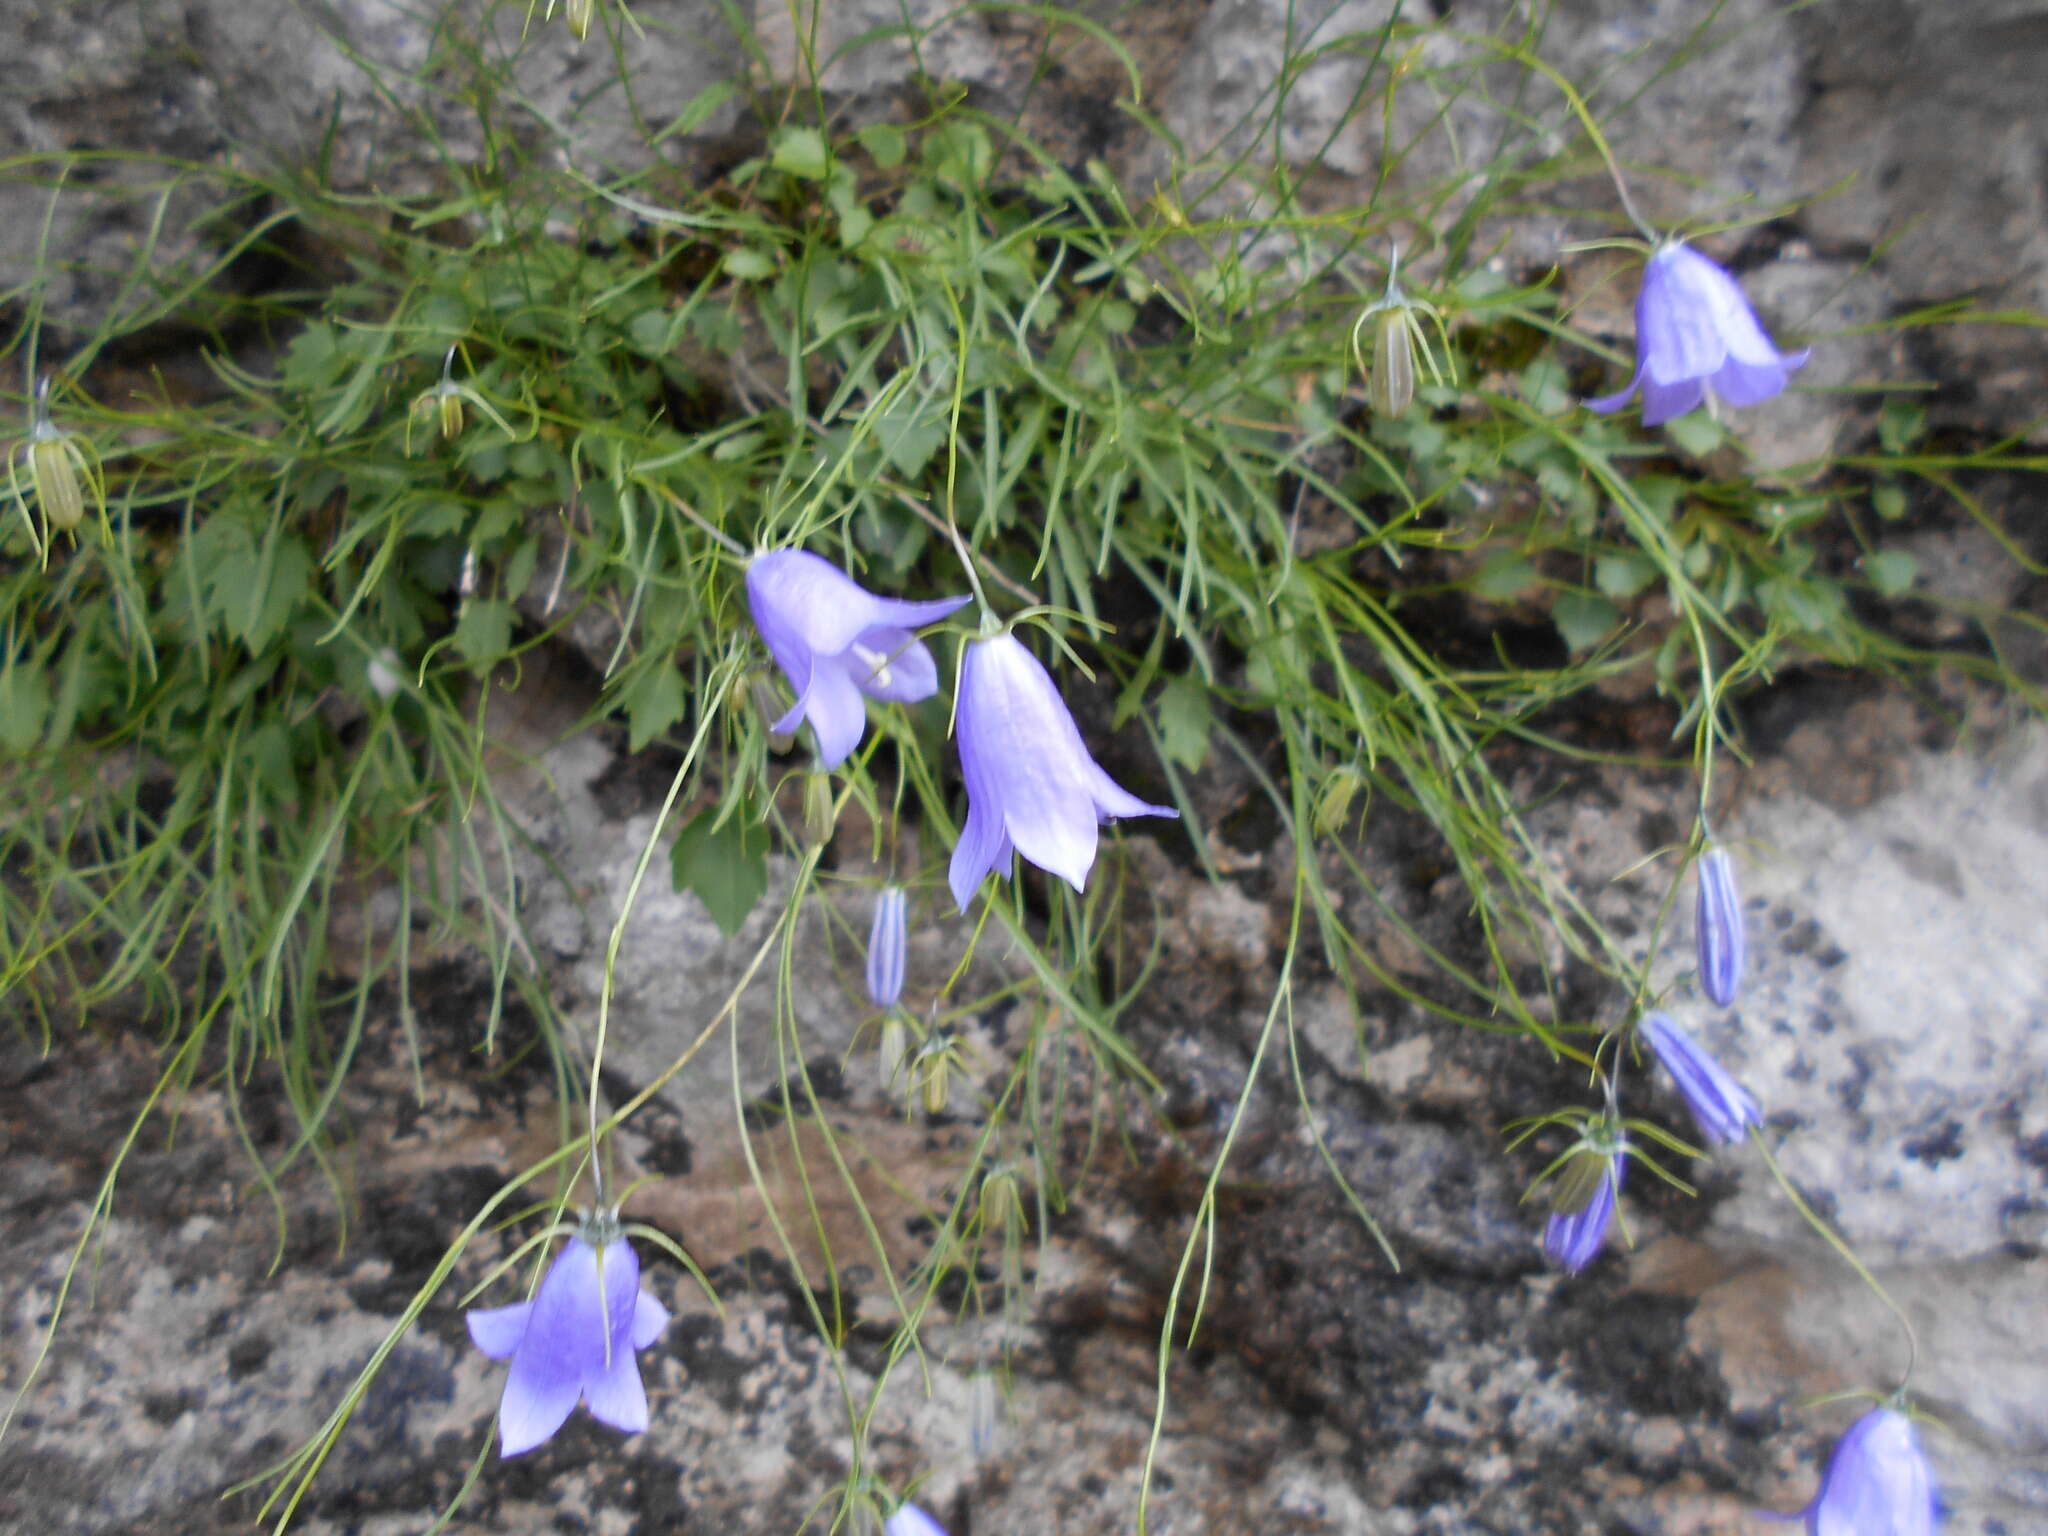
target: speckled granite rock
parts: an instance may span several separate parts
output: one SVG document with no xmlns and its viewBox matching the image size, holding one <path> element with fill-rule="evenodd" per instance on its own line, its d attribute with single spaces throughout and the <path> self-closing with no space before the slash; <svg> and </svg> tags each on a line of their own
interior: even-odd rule
<svg viewBox="0 0 2048 1536">
<path fill-rule="evenodd" d="M 1797 1412 L 1799 1395 L 1885 1381 L 1900 1363 L 1896 1326 L 1794 1218 L 1746 1148 L 1702 1168 L 1699 1201 L 1635 1179 L 1624 1202 L 1636 1246 L 1569 1282 L 1543 1268 L 1521 1186 L 1535 1164 L 1502 1152 L 1501 1121 L 1577 1087 L 1539 1052 L 1368 994 L 1356 1019 L 1333 985 L 1310 978 L 1297 1006 L 1304 1088 L 1327 1148 L 1401 1256 L 1396 1274 L 1338 1196 L 1304 1130 L 1293 1084 L 1269 1059 L 1220 1193 L 1221 1234 L 1201 1334 L 1174 1362 L 1149 1518 L 1159 1532 L 1446 1533 L 1617 1528 L 1735 1535 L 1757 1507 L 1798 1507 L 1848 1409 Z M 2039 945 L 2039 828 L 2048 740 L 2029 727 L 1977 758 L 1925 749 L 1926 722 L 1900 698 L 1800 704 L 1721 827 L 1742 848 L 1754 962 L 1735 1010 L 1676 1004 L 1765 1101 L 1786 1167 L 1874 1261 L 1922 1331 L 1919 1386 L 1950 1427 L 1929 1440 L 1958 1536 L 2013 1536 L 2047 1519 L 2042 1343 L 2024 1319 L 2042 1284 L 2044 1006 L 2037 975 L 2009 952 Z M 415 1102 L 402 1031 L 380 1007 L 348 1087 L 350 1226 L 312 1169 L 288 1174 L 285 1257 L 216 1083 L 187 1095 L 174 1141 L 152 1128 L 130 1160 L 94 1287 L 81 1287 L 45 1372 L 0 1451 L 0 1523 L 63 1534 L 243 1530 L 255 1501 L 219 1489 L 263 1469 L 312 1429 L 484 1199 L 553 1144 L 552 1082 L 536 1057 L 487 1077 L 471 1054 L 485 979 L 445 962 L 416 981 L 426 1099 Z M 1026 1253 L 1031 1300 L 1016 1322 L 935 1323 L 928 1370 L 898 1363 L 870 1421 L 869 1455 L 958 1532 L 1087 1536 L 1130 1529 L 1154 1401 L 1157 1342 L 1181 1245 L 1262 1026 L 1278 953 L 1267 909 L 1282 862 L 1237 849 L 1245 873 L 1212 890 L 1141 838 L 1126 844 L 1169 927 L 1160 967 L 1127 1029 L 1166 1087 L 1160 1110 L 1126 1117 L 1133 1160 L 1097 1152 L 1068 1209 Z M 879 1257 L 843 1192 L 820 1199 L 849 1332 L 836 1355 L 821 1344 L 742 1167 L 704 1153 L 687 1130 L 690 1102 L 653 1104 L 622 1140 L 626 1172 L 648 1176 L 629 1211 L 688 1242 L 724 1297 L 721 1320 L 671 1262 L 649 1255 L 646 1280 L 677 1316 L 643 1364 L 654 1406 L 650 1432 L 625 1440 L 581 1417 L 533 1457 L 488 1465 L 454 1529 L 518 1536 L 558 1529 L 792 1531 L 849 1464 L 844 1393 L 864 1402 L 884 1373 L 891 1306 L 878 1264 L 906 1272 L 922 1252 L 923 1210 L 949 1195 L 974 1127 L 904 1117 L 870 1077 L 851 1070 L 801 1136 L 814 1169 L 829 1125 L 886 1243 Z M 7 1302 L 0 1368 L 18 1383 L 121 1121 L 155 1070 L 138 1040 L 73 1037 L 47 1059 L 12 1040 L 0 1082 L 9 1179 L 0 1225 Z M 319 1533 L 416 1531 L 452 1494 L 485 1440 L 501 1372 L 465 1345 L 458 1300 L 516 1237 L 482 1237 L 387 1367 L 300 1514 Z M 1683 824 L 1678 786 L 1592 772 L 1538 816 L 1541 835 L 1617 919 L 1655 904 L 1656 879 L 1607 880 Z M 1004 1427 L 980 1456 L 968 1441 L 970 1374 L 1008 1353 Z M 617 776 L 583 835 L 630 857 L 646 803 Z M 757 1133 L 766 1199 L 801 1210 L 784 1131 Z M 257 1084 L 245 1104 L 251 1135 L 274 1156 L 291 1140 L 275 1091 Z M 1383 820 L 1365 851 L 1401 886 L 1402 828 Z M 825 1036 L 859 1011 L 839 990 L 815 1004 Z M 743 947 L 698 938 L 689 963 L 715 971 Z M 1677 1120 L 1666 1089 L 1637 1084 L 1635 1108 Z M 730 1105 L 723 1051 L 691 1070 Z M 991 1028 L 982 1071 L 999 1072 L 1007 1035 Z M 1667 960 L 1681 984 L 1689 947 L 1681 924 Z M 823 1252 L 805 1238 L 802 1271 L 823 1280 Z M 685 999 L 643 993 L 650 1018 Z"/>
</svg>

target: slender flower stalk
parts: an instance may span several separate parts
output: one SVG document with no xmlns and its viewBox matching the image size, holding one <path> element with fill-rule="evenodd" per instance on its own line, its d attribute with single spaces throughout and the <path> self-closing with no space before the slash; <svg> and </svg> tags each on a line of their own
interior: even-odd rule
<svg viewBox="0 0 2048 1536">
<path fill-rule="evenodd" d="M 1895 1408 L 1883 1405 L 1863 1415 L 1838 1441 L 1830 1456 L 1819 1491 L 1803 1514 L 1809 1536 L 1932 1536 L 1939 1524 L 1938 1505 L 1932 1475 L 1911 1420 Z"/>
<path fill-rule="evenodd" d="M 647 1428 L 648 1410 L 635 1352 L 650 1346 L 669 1320 L 667 1309 L 639 1287 L 638 1257 L 609 1212 L 591 1216 L 554 1259 L 532 1300 L 498 1308 L 473 1309 L 465 1316 L 472 1341 L 490 1358 L 511 1360 L 500 1408 L 501 1454 L 509 1458 L 533 1449 L 555 1435 L 581 1398 L 596 1419 L 631 1434 Z"/>
<path fill-rule="evenodd" d="M 950 863 L 949 883 L 962 912 L 986 874 L 1007 874 L 1012 851 L 1082 891 L 1097 853 L 1100 820 L 1121 817 L 1178 815 L 1174 809 L 1141 801 L 1111 780 L 1089 753 L 1048 672 L 1013 635 L 1002 633 L 968 643 L 962 665 L 956 719 L 957 741 L 969 799 L 968 817 Z"/>
<path fill-rule="evenodd" d="M 883 887 L 877 895 L 866 959 L 866 983 L 870 1000 L 877 1009 L 890 1010 L 900 1001 L 904 984 L 906 949 L 906 894 L 902 887 L 892 883 Z"/>
<path fill-rule="evenodd" d="M 1650 1013 L 1637 1026 L 1639 1034 L 1672 1077 L 1706 1142 L 1728 1145 L 1743 1139 L 1749 1127 L 1763 1124 L 1758 1102 L 1666 1014 Z"/>
<path fill-rule="evenodd" d="M 771 733 L 788 733 L 807 720 L 816 734 L 820 762 L 827 770 L 838 767 L 858 746 L 867 724 L 863 696 L 906 704 L 930 697 L 938 690 L 937 669 L 929 650 L 910 631 L 947 617 L 969 600 L 966 596 L 916 602 L 882 598 L 866 591 L 823 558 L 803 550 L 788 549 L 761 554 L 749 564 L 745 578 L 750 610 L 765 644 L 797 695 L 794 706 L 770 726 Z"/>
<path fill-rule="evenodd" d="M 1703 989 L 1716 1006 L 1729 1007 L 1736 995 L 1745 960 L 1746 944 L 1741 902 L 1731 859 L 1724 847 L 1710 847 L 1698 860 L 1695 920 L 1699 978 Z"/>
<path fill-rule="evenodd" d="M 1758 404 L 1786 389 L 1790 374 L 1809 360 L 1807 350 L 1782 354 L 1771 341 L 1734 278 L 1722 267 L 1681 242 L 1667 241 L 1657 247 L 1648 260 L 1635 310 L 1638 356 L 1636 371 L 1625 388 L 1614 394 L 1585 402 L 1590 410 L 1604 414 L 1619 410 L 1641 391 L 1645 426 L 1654 426 L 1689 412 L 1711 397 L 1736 407 Z"/>
</svg>

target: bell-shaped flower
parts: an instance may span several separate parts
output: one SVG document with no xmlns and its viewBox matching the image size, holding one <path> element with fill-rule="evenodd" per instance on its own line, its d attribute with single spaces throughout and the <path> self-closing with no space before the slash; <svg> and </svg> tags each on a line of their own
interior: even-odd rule
<svg viewBox="0 0 2048 1536">
<path fill-rule="evenodd" d="M 1544 1251 L 1549 1261 L 1571 1275 L 1586 1268 L 1602 1249 L 1614 1212 L 1626 1160 L 1619 1152 L 1605 1153 L 1589 1145 L 1574 1154 L 1558 1182 L 1558 1191 L 1544 1231 Z"/>
<path fill-rule="evenodd" d="M 1696 866 L 1697 892 L 1695 919 L 1698 971 L 1702 989 L 1717 1006 L 1728 1007 L 1735 998 L 1745 958 L 1746 943 L 1741 902 L 1731 858 L 1724 848 L 1716 846 L 1703 853 Z"/>
<path fill-rule="evenodd" d="M 651 1345 L 668 1321 L 667 1309 L 639 1287 L 639 1262 L 631 1244 L 606 1220 L 590 1223 L 556 1255 L 532 1300 L 504 1307 L 470 1310 L 465 1316 L 472 1341 L 492 1359 L 511 1359 L 499 1414 L 502 1456 L 513 1457 L 539 1446 L 557 1432 L 581 1398 L 596 1419 L 631 1434 L 647 1428 L 648 1410 L 635 1352 Z M 602 1239 L 595 1247 L 585 1234 Z"/>
<path fill-rule="evenodd" d="M 1938 1505 L 1931 1473 L 1911 1419 L 1894 1409 L 1881 1406 L 1861 1416 L 1840 1439 L 1831 1453 L 1819 1492 L 1803 1514 L 1809 1536 L 1932 1536 L 1939 1524 Z"/>
<path fill-rule="evenodd" d="M 1697 408 L 1710 393 L 1732 406 L 1754 405 L 1783 391 L 1792 371 L 1806 363 L 1809 352 L 1779 353 L 1733 277 L 1719 265 L 1681 242 L 1660 245 L 1648 260 L 1636 306 L 1638 364 L 1626 388 L 1613 395 L 1585 402 L 1590 409 L 1604 413 L 1621 409 L 1641 390 L 1644 425 L 1654 426 Z"/>
<path fill-rule="evenodd" d="M 889 883 L 877 894 L 866 958 L 866 985 L 871 1002 L 877 1009 L 890 1010 L 900 1001 L 904 983 L 906 948 L 906 894 L 901 886 Z"/>
<path fill-rule="evenodd" d="M 807 719 L 816 734 L 820 762 L 827 770 L 839 766 L 859 745 L 866 723 L 863 696 L 901 703 L 919 702 L 937 692 L 937 669 L 930 652 L 910 631 L 945 618 L 970 600 L 967 596 L 915 602 L 882 598 L 868 592 L 823 558 L 797 548 L 760 554 L 747 566 L 746 585 L 751 613 L 764 642 L 796 695 L 795 705 L 769 728 L 773 733 L 791 733 Z"/>
<path fill-rule="evenodd" d="M 914 1504 L 903 1503 L 889 1516 L 884 1526 L 884 1536 L 946 1536 L 944 1529 L 930 1516 Z"/>
<path fill-rule="evenodd" d="M 1666 1014 L 1654 1013 L 1645 1016 L 1637 1026 L 1641 1036 L 1674 1080 L 1705 1141 L 1728 1145 L 1741 1140 L 1750 1126 L 1762 1125 L 1762 1117 L 1756 1100 Z"/>
<path fill-rule="evenodd" d="M 1104 818 L 1178 815 L 1172 808 L 1143 802 L 1113 782 L 1090 755 L 1048 672 L 1012 634 L 1004 633 L 968 643 L 963 661 L 956 710 L 957 741 L 969 799 L 968 819 L 950 861 L 949 884 L 963 912 L 985 875 L 1007 873 L 1013 849 L 1033 864 L 1083 890 L 1097 852 L 1099 823 Z"/>
</svg>

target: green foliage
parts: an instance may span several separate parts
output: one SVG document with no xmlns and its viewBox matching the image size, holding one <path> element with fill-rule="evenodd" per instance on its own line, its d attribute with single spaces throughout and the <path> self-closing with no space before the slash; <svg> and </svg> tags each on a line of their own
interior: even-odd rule
<svg viewBox="0 0 2048 1536">
<path fill-rule="evenodd" d="M 764 831 L 737 814 L 720 821 L 718 811 L 708 809 L 683 827 L 677 835 L 671 851 L 673 887 L 678 891 L 689 890 L 698 896 L 724 934 L 735 935 L 768 886 L 767 839 Z"/>
</svg>

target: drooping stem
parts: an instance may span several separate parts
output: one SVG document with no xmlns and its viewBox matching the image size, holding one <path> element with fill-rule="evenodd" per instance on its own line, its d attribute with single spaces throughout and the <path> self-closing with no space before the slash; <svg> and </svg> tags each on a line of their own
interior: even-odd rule
<svg viewBox="0 0 2048 1536">
<path fill-rule="evenodd" d="M 677 511 L 695 526 L 732 555 L 743 560 L 748 557 L 748 551 L 739 542 L 711 523 L 672 490 L 665 486 L 656 486 L 657 490 L 666 497 Z"/>
<path fill-rule="evenodd" d="M 1908 1345 L 1908 1359 L 1895 1391 L 1902 1395 L 1909 1385 L 1917 1363 L 1917 1334 L 1909 1317 L 1840 1234 L 1815 1211 L 1794 1186 L 1764 1140 L 1761 1127 L 1752 1125 L 1750 1136 L 1776 1181 L 1802 1217 L 1854 1271 L 1904 1329 Z"/>
</svg>

